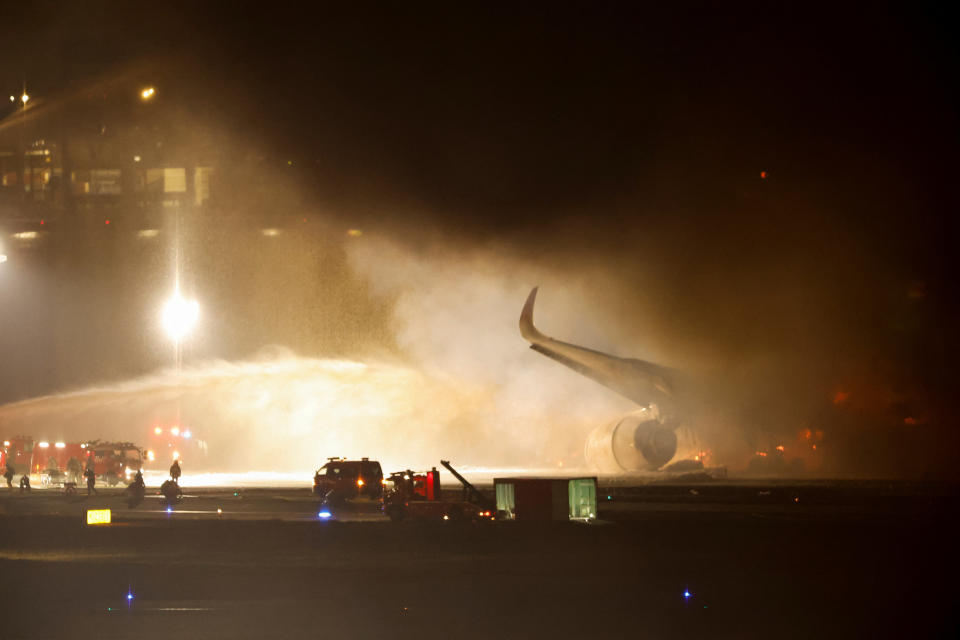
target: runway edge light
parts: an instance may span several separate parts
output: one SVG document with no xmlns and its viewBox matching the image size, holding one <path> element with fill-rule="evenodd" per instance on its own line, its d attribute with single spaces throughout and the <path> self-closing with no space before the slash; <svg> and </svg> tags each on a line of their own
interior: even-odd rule
<svg viewBox="0 0 960 640">
<path fill-rule="evenodd" d="M 111 524 L 111 509 L 90 509 L 86 511 L 86 521 L 87 525 L 106 525 Z"/>
</svg>

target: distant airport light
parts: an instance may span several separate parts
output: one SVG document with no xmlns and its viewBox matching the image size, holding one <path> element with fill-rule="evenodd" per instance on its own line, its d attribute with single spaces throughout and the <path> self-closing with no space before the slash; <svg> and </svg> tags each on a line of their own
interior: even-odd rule
<svg viewBox="0 0 960 640">
<path fill-rule="evenodd" d="M 65 448 L 65 443 L 61 442 L 56 442 L 55 445 L 56 448 Z"/>
<path fill-rule="evenodd" d="M 127 596 L 126 595 L 128 601 L 131 601 L 134 597 L 132 593 L 128 593 Z"/>
<path fill-rule="evenodd" d="M 768 175 L 766 171 L 761 171 L 760 174 L 761 179 L 766 179 Z"/>
<path fill-rule="evenodd" d="M 0 254 L 0 264 L 5 263 L 7 260 L 7 256 L 4 254 Z"/>
<path fill-rule="evenodd" d="M 155 427 L 154 432 L 154 433 L 158 435 L 162 434 L 162 428 L 158 426 L 159 427 Z"/>
<path fill-rule="evenodd" d="M 175 461 L 179 459 L 181 457 L 180 456 L 179 452 L 175 451 L 172 454 L 172 459 Z"/>
<path fill-rule="evenodd" d="M 683 595 L 684 599 L 688 599 L 692 597 L 692 593 L 687 589 L 685 589 L 683 593 Z"/>
<path fill-rule="evenodd" d="M 133 162 L 135 163 L 139 163 L 141 160 L 141 156 L 137 155 L 133 156 Z"/>
<path fill-rule="evenodd" d="M 141 100 L 149 100 L 153 98 L 156 92 L 154 87 L 150 86 L 152 87 L 147 87 L 141 90 L 140 94 Z"/>
<path fill-rule="evenodd" d="M 4 448 L 5 447 L 9 447 L 10 445 L 10 441 L 5 440 L 3 443 Z"/>
<path fill-rule="evenodd" d="M 41 448 L 47 448 L 49 447 L 49 443 L 45 441 L 42 441 L 38 443 L 38 446 Z"/>
<path fill-rule="evenodd" d="M 148 449 L 147 454 L 147 458 L 150 462 L 155 460 L 155 455 L 153 451 Z"/>
<path fill-rule="evenodd" d="M 329 519 L 332 515 L 332 513 L 328 510 L 325 509 L 320 511 L 317 515 L 319 519 L 324 520 Z"/>
<path fill-rule="evenodd" d="M 79 446 L 83 449 L 85 449 L 87 445 L 84 443 L 83 443 Z"/>
<path fill-rule="evenodd" d="M 776 445 L 776 450 L 780 452 L 784 452 L 784 450 L 785 450 L 783 445 L 778 445 L 777 447 Z"/>
<path fill-rule="evenodd" d="M 184 439 L 190 439 L 192 436 L 192 432 L 191 434 L 190 430 L 185 430 L 182 435 Z"/>
<path fill-rule="evenodd" d="M 25 231 L 23 232 L 19 232 L 12 235 L 13 238 L 19 240 L 29 240 L 36 239 L 39 234 L 35 231 Z"/>
<path fill-rule="evenodd" d="M 266 237 L 276 237 L 280 235 L 280 230 L 275 228 L 266 228 L 261 230 L 262 235 Z"/>
<path fill-rule="evenodd" d="M 166 513 L 169 514 L 170 514 L 173 512 L 173 508 L 169 506 L 166 509 Z"/>
<path fill-rule="evenodd" d="M 359 229 L 350 229 L 346 232 L 349 237 L 359 237 L 363 235 L 363 231 Z"/>
<path fill-rule="evenodd" d="M 196 324 L 199 314 L 199 304 L 194 300 L 187 301 L 181 297 L 178 290 L 174 294 L 164 307 L 162 317 L 163 324 L 167 332 L 175 342 L 180 342 Z"/>
<path fill-rule="evenodd" d="M 160 232 L 158 229 L 143 229 L 138 231 L 138 238 L 153 238 L 158 236 Z"/>
<path fill-rule="evenodd" d="M 21 95 L 21 100 L 24 105 L 30 100 L 30 96 L 25 92 Z"/>
<path fill-rule="evenodd" d="M 357 482 L 358 487 L 360 487 L 364 486 L 365 483 L 364 483 L 363 479 L 358 479 Z"/>
<path fill-rule="evenodd" d="M 16 99 L 15 96 L 11 95 L 10 94 L 9 99 L 11 102 L 15 102 Z"/>
<path fill-rule="evenodd" d="M 174 436 L 179 436 L 180 432 L 179 427 L 175 426 L 170 429 L 171 434 Z"/>
</svg>

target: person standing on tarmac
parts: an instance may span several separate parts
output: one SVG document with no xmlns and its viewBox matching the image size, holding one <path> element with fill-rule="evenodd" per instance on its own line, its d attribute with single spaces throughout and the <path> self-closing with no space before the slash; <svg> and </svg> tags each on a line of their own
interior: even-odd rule
<svg viewBox="0 0 960 640">
<path fill-rule="evenodd" d="M 4 475 L 4 477 L 6 480 L 8 488 L 13 488 L 12 481 L 15 475 L 15 471 L 13 465 L 8 461 Z"/>
<path fill-rule="evenodd" d="M 84 473 L 84 477 L 86 477 L 87 481 L 87 486 L 88 496 L 92 494 L 97 494 L 95 487 L 95 473 L 93 467 L 87 467 Z"/>
<path fill-rule="evenodd" d="M 180 465 L 179 460 L 174 460 L 174 461 L 170 468 L 170 476 L 176 484 L 177 484 L 182 473 Z"/>
</svg>

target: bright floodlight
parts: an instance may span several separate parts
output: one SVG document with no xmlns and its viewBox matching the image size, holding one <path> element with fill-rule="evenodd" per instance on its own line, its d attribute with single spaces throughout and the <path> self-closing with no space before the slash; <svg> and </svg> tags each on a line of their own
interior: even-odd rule
<svg viewBox="0 0 960 640">
<path fill-rule="evenodd" d="M 175 342 L 179 342 L 195 327 L 199 314 L 199 306 L 195 300 L 183 300 L 178 290 L 164 306 L 162 318 L 163 324 L 168 334 Z"/>
<path fill-rule="evenodd" d="M 26 92 L 24 92 L 21 97 L 21 101 L 25 104 L 29 101 L 30 97 Z"/>
<path fill-rule="evenodd" d="M 141 99 L 146 101 L 152 99 L 155 94 L 155 87 L 147 87 L 142 89 L 140 93 Z"/>
</svg>

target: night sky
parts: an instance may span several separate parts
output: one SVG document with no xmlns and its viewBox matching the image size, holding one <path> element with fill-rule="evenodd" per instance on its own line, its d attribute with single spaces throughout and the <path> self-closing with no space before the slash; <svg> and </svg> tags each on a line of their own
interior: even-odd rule
<svg viewBox="0 0 960 640">
<path fill-rule="evenodd" d="M 121 3 L 18 3 L 4 8 L 0 34 L 0 84 L 6 97 L 26 82 L 34 95 L 61 95 L 117 75 L 159 84 L 167 101 L 192 118 L 230 132 L 231 153 L 254 156 L 277 175 L 284 202 L 330 224 L 378 232 L 418 254 L 496 248 L 559 274 L 600 274 L 588 304 L 604 317 L 606 335 L 620 336 L 623 355 L 670 356 L 678 366 L 724 373 L 748 381 L 782 408 L 794 397 L 812 422 L 889 424 L 874 453 L 891 466 L 904 437 L 897 424 L 908 416 L 925 428 L 922 448 L 958 441 L 952 407 L 957 349 L 953 254 L 956 241 L 957 55 L 955 18 L 932 5 L 691 4 L 569 3 L 373 3 L 289 4 L 251 3 L 156 3 L 149 8 Z M 131 331 L 127 346 L 89 369 L 68 363 L 48 377 L 42 367 L 23 364 L 31 375 L 4 373 L 0 400 L 9 401 L 151 370 L 158 362 L 144 357 Z M 304 336 L 318 326 L 291 328 L 262 314 L 231 330 L 205 355 L 240 358 L 266 343 L 284 343 L 302 354 L 323 355 L 323 349 Z M 394 349 L 388 312 L 356 331 L 357 340 L 376 335 L 379 348 Z M 2 342 L 9 364 L 28 351 L 8 331 Z M 823 417 L 836 408 L 837 393 L 849 393 L 854 417 Z M 743 409 L 748 418 L 779 413 L 761 403 Z M 368 316 L 390 304 L 353 301 Z M 8 317 L 8 327 L 23 327 L 25 319 Z M 251 205 L 246 216 L 264 215 Z"/>
</svg>

